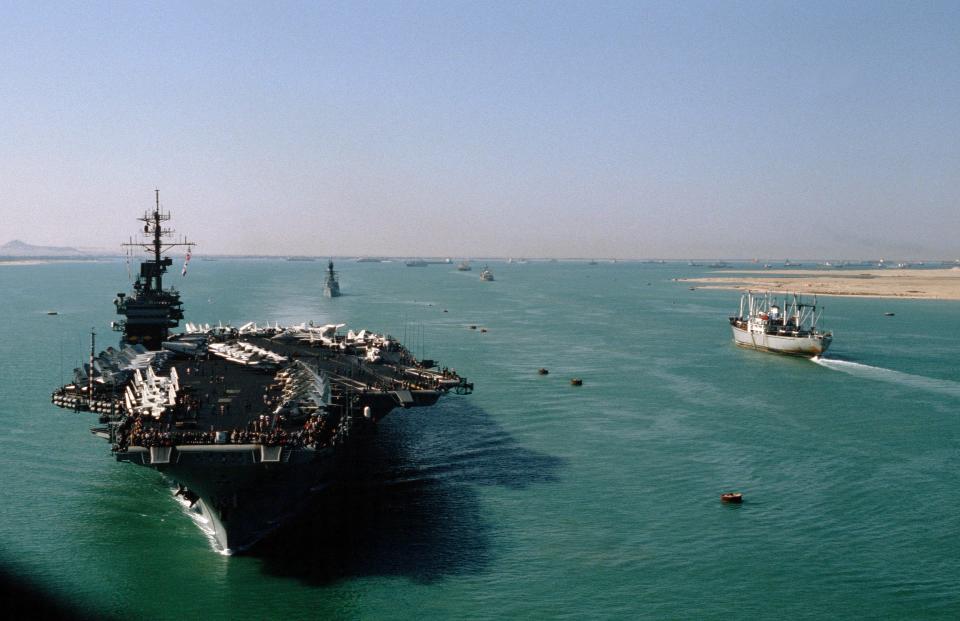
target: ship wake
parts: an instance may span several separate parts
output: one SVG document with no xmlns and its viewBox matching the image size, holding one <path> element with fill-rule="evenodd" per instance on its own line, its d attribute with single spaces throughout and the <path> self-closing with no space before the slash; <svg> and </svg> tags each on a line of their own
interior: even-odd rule
<svg viewBox="0 0 960 621">
<path fill-rule="evenodd" d="M 816 363 L 824 367 L 866 379 L 895 384 L 919 390 L 960 398 L 960 382 L 932 378 L 845 360 L 818 357 L 811 359 Z"/>
</svg>

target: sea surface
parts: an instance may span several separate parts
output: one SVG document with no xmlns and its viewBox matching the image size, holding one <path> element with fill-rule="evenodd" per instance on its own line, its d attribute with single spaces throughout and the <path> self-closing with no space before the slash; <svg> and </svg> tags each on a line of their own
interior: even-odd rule
<svg viewBox="0 0 960 621">
<path fill-rule="evenodd" d="M 396 263 L 337 262 L 344 297 L 322 298 L 323 261 L 195 260 L 186 279 L 173 272 L 167 279 L 182 291 L 188 321 L 338 322 L 395 335 L 416 352 L 466 375 L 477 386 L 473 396 L 447 396 L 437 407 L 393 412 L 365 445 L 362 457 L 345 464 L 340 484 L 314 500 L 311 510 L 244 556 L 221 556 L 173 498 L 168 482 L 152 470 L 114 462 L 107 443 L 88 433 L 96 418 L 52 407 L 49 395 L 89 352 L 89 331 L 96 328 L 98 350 L 117 343 L 112 299 L 130 286 L 123 262 L 0 265 L 0 473 L 3 486 L 0 557 L 3 568 L 84 615 L 149 619 L 500 619 L 959 618 L 960 603 L 960 302 L 825 298 L 822 325 L 836 334 L 830 354 L 818 363 L 735 348 L 726 319 L 739 307 L 736 292 L 700 289 L 674 279 L 710 272 L 683 264 L 491 262 L 495 283 L 444 264 L 415 269 Z M 718 496 L 732 489 L 744 493 L 744 505 L 722 505 Z"/>
</svg>

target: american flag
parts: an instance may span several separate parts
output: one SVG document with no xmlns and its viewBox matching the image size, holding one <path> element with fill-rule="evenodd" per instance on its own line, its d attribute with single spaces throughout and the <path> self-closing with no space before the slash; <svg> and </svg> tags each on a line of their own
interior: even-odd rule
<svg viewBox="0 0 960 621">
<path fill-rule="evenodd" d="M 187 273 L 187 269 L 189 262 L 191 258 L 191 251 L 188 247 L 181 273 L 182 277 L 185 277 Z"/>
</svg>

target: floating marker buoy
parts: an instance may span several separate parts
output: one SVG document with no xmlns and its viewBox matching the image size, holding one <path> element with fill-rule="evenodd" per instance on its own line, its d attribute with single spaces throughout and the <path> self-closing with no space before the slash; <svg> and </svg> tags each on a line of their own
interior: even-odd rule
<svg viewBox="0 0 960 621">
<path fill-rule="evenodd" d="M 548 369 L 544 368 L 539 368 L 538 370 L 538 374 L 542 375 L 546 375 L 549 373 Z"/>
<path fill-rule="evenodd" d="M 743 493 L 731 492 L 721 494 L 721 502 L 726 503 L 741 504 L 743 500 Z"/>
<path fill-rule="evenodd" d="M 582 386 L 583 382 L 583 380 L 579 378 L 571 378 L 570 382 L 572 386 Z"/>
<path fill-rule="evenodd" d="M 444 309 L 443 312 L 446 313 L 449 311 L 446 309 Z"/>
</svg>

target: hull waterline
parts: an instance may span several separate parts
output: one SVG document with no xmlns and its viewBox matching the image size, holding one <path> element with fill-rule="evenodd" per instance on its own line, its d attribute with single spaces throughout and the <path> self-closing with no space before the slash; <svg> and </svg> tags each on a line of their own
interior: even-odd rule
<svg viewBox="0 0 960 621">
<path fill-rule="evenodd" d="M 803 357 L 814 357 L 819 356 L 826 352 L 831 342 L 831 337 L 824 335 L 813 335 L 796 337 L 766 334 L 761 332 L 754 332 L 742 329 L 735 326 L 732 328 L 734 343 L 741 347 L 761 351 Z"/>
</svg>

